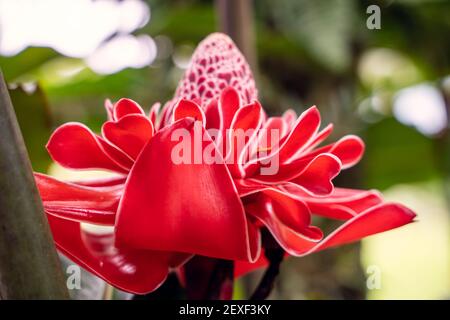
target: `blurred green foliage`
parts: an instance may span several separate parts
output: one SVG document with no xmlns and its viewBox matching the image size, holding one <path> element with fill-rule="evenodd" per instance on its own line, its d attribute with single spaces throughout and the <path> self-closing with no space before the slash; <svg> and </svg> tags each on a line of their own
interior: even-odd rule
<svg viewBox="0 0 450 320">
<path fill-rule="evenodd" d="M 388 118 L 383 120 L 368 128 L 364 138 L 367 146 L 365 155 L 364 168 L 366 175 L 364 182 L 366 188 L 386 189 L 390 186 L 400 183 L 406 183 L 429 180 L 439 177 L 436 160 L 432 140 L 424 136 L 412 128 L 400 124 L 392 118 Z"/>
<path fill-rule="evenodd" d="M 31 92 L 26 90 L 23 86 L 18 87 L 10 90 L 10 94 L 18 122 L 21 129 L 25 144 L 29 152 L 29 156 L 34 170 L 41 172 L 46 172 L 51 161 L 46 149 L 45 148 L 47 141 L 50 136 L 52 128 L 51 121 L 51 116 L 47 101 L 40 87 L 32 88 Z"/>
</svg>

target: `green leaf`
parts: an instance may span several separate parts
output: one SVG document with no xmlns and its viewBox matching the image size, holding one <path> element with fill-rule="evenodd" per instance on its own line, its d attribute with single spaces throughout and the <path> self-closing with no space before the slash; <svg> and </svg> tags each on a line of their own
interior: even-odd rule
<svg viewBox="0 0 450 320">
<path fill-rule="evenodd" d="M 45 96 L 40 87 L 38 86 L 31 92 L 25 90 L 23 86 L 19 86 L 14 89 L 10 89 L 10 96 L 15 109 L 16 116 L 18 120 L 34 171 L 46 172 L 51 160 L 45 148 L 45 146 L 51 133 L 52 125 L 50 110 Z"/>
</svg>

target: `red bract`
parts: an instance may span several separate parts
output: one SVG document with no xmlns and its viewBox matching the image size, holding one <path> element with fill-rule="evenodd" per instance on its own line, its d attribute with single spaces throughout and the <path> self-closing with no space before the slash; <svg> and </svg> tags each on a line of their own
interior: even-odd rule
<svg viewBox="0 0 450 320">
<path fill-rule="evenodd" d="M 373 234 L 399 227 L 412 221 L 416 215 L 410 210 L 399 204 L 383 202 L 380 192 L 335 188 L 331 182 L 341 171 L 358 163 L 364 153 L 364 143 L 356 136 L 348 135 L 333 143 L 318 147 L 331 133 L 333 128 L 331 124 L 320 130 L 320 115 L 317 107 L 311 107 L 298 117 L 293 110 L 289 110 L 281 117 L 267 117 L 256 98 L 256 89 L 240 91 L 243 85 L 227 87 L 212 99 L 201 95 L 196 86 L 185 79 L 194 79 L 205 70 L 213 70 L 211 77 L 215 76 L 216 62 L 231 59 L 227 69 L 238 68 L 231 61 L 241 61 L 242 57 L 228 37 L 215 33 L 201 43 L 192 60 L 192 64 L 177 90 L 177 98 L 182 100 L 177 104 L 167 105 L 165 109 L 168 114 L 183 108 L 183 115 L 202 120 L 204 128 L 218 130 L 221 134 L 215 141 L 217 148 L 221 151 L 240 197 L 244 205 L 248 223 L 258 229 L 267 228 L 282 248 L 290 255 L 301 256 L 331 247 L 351 242 Z M 319 228 L 311 225 L 311 214 L 345 221 L 338 229 L 325 237 Z M 232 134 L 238 129 L 253 130 L 244 147 L 238 145 Z M 265 257 L 261 254 L 258 263 L 237 262 L 236 274 L 241 274 L 261 265 Z M 264 174 L 262 169 L 273 160 L 277 160 L 279 170 L 274 174 Z M 229 51 L 222 52 L 216 48 L 233 48 L 233 58 L 229 58 Z M 253 87 L 254 83 L 247 75 L 240 79 Z M 280 135 L 272 142 L 270 138 L 272 128 Z M 263 156 L 258 156 L 258 150 L 266 151 Z"/>
<path fill-rule="evenodd" d="M 36 179 L 57 247 L 70 258 L 117 287 L 130 292 L 145 293 L 154 290 L 165 278 L 170 268 L 179 266 L 194 254 L 236 261 L 236 273 L 241 274 L 265 263 L 261 253 L 261 229 L 267 228 L 283 249 L 291 255 L 300 256 L 330 247 L 354 241 L 366 236 L 401 226 L 413 220 L 415 214 L 401 205 L 384 203 L 378 192 L 333 188 L 332 180 L 340 171 L 358 163 L 365 147 L 359 137 L 347 136 L 332 144 L 318 147 L 331 133 L 331 125 L 320 130 L 320 114 L 314 106 L 298 117 L 290 110 L 281 117 L 267 117 L 260 104 L 256 101 L 257 93 L 251 72 L 245 60 L 229 38 L 220 34 L 213 34 L 201 43 L 193 56 L 191 66 L 177 89 L 176 97 L 159 112 L 160 104 L 155 104 L 147 117 L 138 104 L 125 98 L 115 104 L 105 103 L 109 120 L 102 126 L 102 135 L 97 135 L 81 124 L 69 123 L 58 128 L 51 137 L 47 147 L 53 159 L 65 167 L 76 169 L 102 169 L 117 172 L 119 177 L 112 179 L 67 183 L 36 173 Z M 196 146 L 188 162 L 174 163 L 173 152 L 178 146 L 178 140 L 173 138 L 181 129 L 190 145 Z M 325 238 L 318 227 L 310 225 L 312 214 L 345 221 L 341 227 Z M 204 154 L 208 149 L 218 161 L 197 161 L 198 153 Z M 100 234 L 93 232 L 88 224 L 105 225 L 107 229 Z M 274 172 L 267 174 L 268 164 L 277 163 Z M 249 132 L 241 142 L 235 132 Z M 196 140 L 197 136 L 203 137 L 199 144 Z"/>
<path fill-rule="evenodd" d="M 169 268 L 177 266 L 188 258 L 187 254 L 160 251 L 144 250 L 137 248 L 116 245 L 115 223 L 117 210 L 126 184 L 126 177 L 143 147 L 152 138 L 154 133 L 152 121 L 147 118 L 139 105 L 129 99 L 123 99 L 113 105 L 107 102 L 106 107 L 110 120 L 103 125 L 101 136 L 95 134 L 82 124 L 76 123 L 68 123 L 58 128 L 51 137 L 47 146 L 49 152 L 53 159 L 64 167 L 75 169 L 102 169 L 117 172 L 119 176 L 109 179 L 97 180 L 68 183 L 40 174 L 35 174 L 36 179 L 57 248 L 75 262 L 119 288 L 136 293 L 146 293 L 158 287 L 165 280 Z M 99 234 L 89 224 L 104 225 Z"/>
</svg>

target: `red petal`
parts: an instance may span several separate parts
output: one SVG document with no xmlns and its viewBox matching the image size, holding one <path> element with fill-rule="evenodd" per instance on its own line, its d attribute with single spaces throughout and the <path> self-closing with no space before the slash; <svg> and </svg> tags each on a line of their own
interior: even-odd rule
<svg viewBox="0 0 450 320">
<path fill-rule="evenodd" d="M 152 123 L 154 128 L 157 127 L 157 120 L 158 114 L 160 110 L 161 106 L 161 103 L 157 102 L 158 103 L 154 103 L 151 108 L 149 114 L 149 118 Z"/>
<path fill-rule="evenodd" d="M 289 109 L 285 111 L 282 116 L 283 120 L 285 121 L 287 125 L 289 130 L 293 130 L 292 129 L 294 126 L 297 119 L 297 115 L 296 113 L 293 109 Z"/>
<path fill-rule="evenodd" d="M 333 233 L 319 243 L 304 241 L 302 238 L 292 235 L 292 242 L 289 243 L 295 251 L 294 255 L 299 256 L 303 256 L 331 247 L 341 245 L 355 241 L 367 236 L 399 227 L 409 223 L 414 219 L 415 214 L 408 209 L 398 204 L 383 204 L 375 207 L 365 212 L 363 217 L 357 217 L 343 225 Z M 259 268 L 267 266 L 268 262 L 263 253 L 261 253 L 260 257 L 255 263 L 251 263 L 243 261 L 235 261 L 235 277 L 239 277 Z M 287 251 L 293 253 L 291 249 Z M 392 220 L 390 217 L 392 214 Z"/>
<path fill-rule="evenodd" d="M 220 130 L 222 126 L 221 123 L 221 117 L 218 106 L 218 102 L 215 100 L 213 100 L 206 106 L 205 111 L 206 124 L 205 128 L 208 129 L 215 129 Z"/>
<path fill-rule="evenodd" d="M 320 155 L 312 160 L 308 158 L 309 159 L 298 159 L 290 163 L 279 166 L 278 171 L 274 174 L 268 175 L 270 174 L 258 174 L 253 176 L 252 179 L 256 180 L 260 182 L 272 184 L 277 184 L 283 182 L 287 182 L 297 177 L 305 171 L 308 167 L 312 165 L 313 162 L 318 161 L 322 161 Z"/>
<path fill-rule="evenodd" d="M 227 133 L 229 142 L 225 145 L 229 148 L 226 159 L 229 168 L 232 175 L 237 177 L 244 176 L 243 164 L 248 156 L 250 144 L 256 137 L 259 129 L 262 124 L 263 117 L 261 105 L 256 102 L 254 103 L 240 108 L 236 114 L 231 125 L 231 131 Z"/>
<path fill-rule="evenodd" d="M 169 100 L 171 101 L 166 102 L 163 107 L 162 109 L 160 121 L 158 126 L 155 131 L 157 131 L 163 128 L 169 124 L 170 124 L 172 119 L 171 118 L 173 109 L 175 105 L 175 103 L 173 100 Z"/>
<path fill-rule="evenodd" d="M 187 139 L 194 145 L 194 135 L 206 136 L 205 129 L 197 125 L 189 118 L 185 118 L 158 132 L 145 147 L 130 173 L 120 206 L 116 224 L 118 241 L 136 248 L 183 252 L 236 260 L 254 260 L 258 252 L 251 252 L 251 248 L 258 248 L 260 244 L 255 244 L 259 239 L 249 239 L 249 232 L 243 206 L 237 194 L 226 166 L 218 163 L 207 164 L 203 162 L 196 164 L 174 163 L 172 156 L 173 148 L 181 142 L 172 141 L 174 131 L 185 130 Z M 203 141 L 201 147 L 202 152 L 211 142 Z"/>
<path fill-rule="evenodd" d="M 255 270 L 264 267 L 266 267 L 269 263 L 264 253 L 264 249 L 261 249 L 261 253 L 258 259 L 254 262 L 253 263 L 245 261 L 235 261 L 234 264 L 234 277 L 237 278 Z"/>
<path fill-rule="evenodd" d="M 280 117 L 271 117 L 266 121 L 261 129 L 258 134 L 257 143 L 253 146 L 251 154 L 252 154 L 251 159 L 254 160 L 254 159 L 264 157 L 275 151 L 279 146 L 281 140 L 287 133 L 288 128 L 286 122 Z"/>
<path fill-rule="evenodd" d="M 287 164 L 284 164 L 280 166 L 276 174 L 268 175 L 259 174 L 252 177 L 252 180 L 268 184 L 276 184 L 291 181 L 302 186 L 314 194 L 323 195 L 328 194 L 334 189 L 331 181 L 340 171 L 340 161 L 333 155 L 324 153 L 319 155 L 312 159 L 308 158 L 301 158 Z"/>
<path fill-rule="evenodd" d="M 220 95 L 219 105 L 218 105 L 222 116 L 223 126 L 222 125 L 223 130 L 229 129 L 236 113 L 240 107 L 240 100 L 238 92 L 232 87 L 228 87 L 222 91 Z"/>
<path fill-rule="evenodd" d="M 114 235 L 111 233 L 99 235 L 80 229 L 80 223 L 62 219 L 49 215 L 47 215 L 54 240 L 57 247 L 61 252 L 74 262 L 98 276 L 115 287 L 128 292 L 136 294 L 146 294 L 158 288 L 164 281 L 167 275 L 169 266 L 169 260 L 172 254 L 164 252 L 135 250 L 123 248 L 118 248 L 114 246 Z"/>
<path fill-rule="evenodd" d="M 130 99 L 125 98 L 121 98 L 114 106 L 114 120 L 119 120 L 123 117 L 130 114 L 134 114 L 145 115 L 144 111 L 142 109 L 139 105 L 139 104 L 134 101 Z"/>
<path fill-rule="evenodd" d="M 107 116 L 108 120 L 113 120 L 114 117 L 113 112 L 114 108 L 112 102 L 108 99 L 106 99 L 104 103 L 104 106 L 107 113 Z"/>
<path fill-rule="evenodd" d="M 349 168 L 359 162 L 363 155 L 365 147 L 364 143 L 359 137 L 350 135 L 344 137 L 335 143 L 333 147 L 330 149 L 330 153 L 336 155 L 341 161 L 343 165 L 343 169 Z"/>
<path fill-rule="evenodd" d="M 262 182 L 255 181 L 251 179 L 234 179 L 234 183 L 238 192 L 238 193 L 241 198 L 258 192 L 266 189 L 271 188 L 271 187 L 265 184 L 260 183 Z"/>
<path fill-rule="evenodd" d="M 301 114 L 292 130 L 283 140 L 280 147 L 274 152 L 269 155 L 270 156 L 260 158 L 249 162 L 244 169 L 246 176 L 251 176 L 256 173 L 261 166 L 261 163 L 269 163 L 272 161 L 277 161 L 277 163 L 282 164 L 287 162 L 298 153 L 305 149 L 315 136 L 320 125 L 320 114 L 317 108 L 315 106 L 310 108 Z"/>
<path fill-rule="evenodd" d="M 350 219 L 354 216 L 382 202 L 381 194 L 375 190 L 357 190 L 351 189 L 335 188 L 331 194 L 326 197 L 316 197 L 312 196 L 302 188 L 293 184 L 285 184 L 281 188 L 290 194 L 290 195 L 306 202 L 313 213 L 335 219 L 340 219 L 345 220 Z"/>
<path fill-rule="evenodd" d="M 116 146 L 111 143 L 103 138 L 99 136 L 96 136 L 97 140 L 100 144 L 103 149 L 103 150 L 108 157 L 109 157 L 127 172 L 130 170 L 134 163 L 134 160 L 128 155 L 123 151 Z"/>
<path fill-rule="evenodd" d="M 317 108 L 313 106 L 301 114 L 297 121 L 292 130 L 279 150 L 279 155 L 280 163 L 287 161 L 296 153 L 300 151 L 315 136 L 320 125 L 320 114 Z"/>
<path fill-rule="evenodd" d="M 111 189 L 106 187 L 100 188 L 86 187 L 60 181 L 42 174 L 35 173 L 35 178 L 43 203 L 46 212 L 63 218 L 97 224 L 110 225 L 114 225 L 115 216 L 120 197 L 120 193 L 115 189 Z"/>
<path fill-rule="evenodd" d="M 333 154 L 338 157 L 341 161 L 342 165 L 342 169 L 345 169 L 351 167 L 360 161 L 363 155 L 365 147 L 364 142 L 358 137 L 353 135 L 349 135 L 342 138 L 334 143 L 315 150 L 312 152 L 304 156 L 304 158 L 310 158 L 318 154 L 325 153 L 329 153 Z"/>
<path fill-rule="evenodd" d="M 172 121 L 176 121 L 187 117 L 190 117 L 198 121 L 199 121 L 203 124 L 205 124 L 205 116 L 202 110 L 198 104 L 192 101 L 188 100 L 182 99 L 177 104 L 174 109 L 173 114 L 174 120 Z"/>
<path fill-rule="evenodd" d="M 267 121 L 263 128 L 268 131 L 268 135 L 270 136 L 270 132 L 271 130 L 275 130 L 279 131 L 278 136 L 280 139 L 284 137 L 288 132 L 288 128 L 286 122 L 280 117 L 270 117 Z M 261 147 L 265 147 L 265 146 L 269 147 L 273 146 L 270 144 L 262 144 Z M 269 136 L 267 140 L 267 141 L 271 141 L 270 137 Z"/>
<path fill-rule="evenodd" d="M 333 190 L 332 179 L 336 177 L 339 173 L 341 168 L 341 164 L 338 158 L 331 154 L 324 153 L 316 157 L 300 175 L 291 181 L 303 187 L 315 195 L 329 195 Z"/>
<path fill-rule="evenodd" d="M 105 169 L 120 172 L 127 172 L 127 169 L 121 166 L 106 154 L 101 144 L 96 136 L 85 125 L 78 123 L 66 123 L 54 131 L 47 145 L 47 149 L 53 160 L 65 167 L 75 169 Z"/>
<path fill-rule="evenodd" d="M 125 175 L 119 175 L 117 176 L 105 178 L 88 179 L 75 181 L 71 181 L 73 184 L 90 187 L 104 187 L 121 186 L 125 183 L 126 177 Z"/>
<path fill-rule="evenodd" d="M 311 214 L 309 208 L 303 201 L 290 197 L 288 194 L 276 189 L 263 190 L 261 195 L 265 197 L 268 204 L 270 203 L 270 208 L 273 212 L 275 216 L 283 225 L 309 239 L 316 241 L 322 239 L 323 235 L 320 229 L 310 226 L 311 222 Z"/>
<path fill-rule="evenodd" d="M 309 253 L 344 244 L 353 242 L 359 240 L 364 237 L 396 228 L 412 222 L 416 215 L 416 214 L 409 209 L 399 204 L 391 203 L 384 203 L 371 208 L 356 216 L 342 225 L 331 234 L 326 237 L 323 241 L 318 244 L 309 243 Z"/>
<path fill-rule="evenodd" d="M 314 138 L 314 139 L 310 141 L 304 151 L 305 153 L 311 150 L 328 138 L 331 133 L 332 133 L 333 129 L 333 124 L 328 124 L 325 128 L 320 131 Z"/>
<path fill-rule="evenodd" d="M 295 256 L 303 256 L 309 254 L 328 248 L 356 241 L 364 237 L 396 228 L 411 222 L 414 219 L 415 215 L 412 211 L 402 205 L 389 203 L 390 204 L 381 204 L 371 208 L 349 220 L 319 243 L 306 239 L 293 232 L 292 230 L 277 222 L 272 213 L 264 208 L 261 204 L 258 206 L 250 206 L 246 209 L 256 212 L 270 230 L 279 243 L 285 250 L 288 253 Z M 261 210 L 266 210 L 262 214 Z"/>
<path fill-rule="evenodd" d="M 172 268 L 177 268 L 183 265 L 191 259 L 194 255 L 190 254 L 182 253 L 173 253 L 170 257 L 169 262 L 169 266 Z"/>
<path fill-rule="evenodd" d="M 218 103 L 216 100 L 212 100 L 206 107 L 205 112 L 205 116 L 206 122 L 205 127 L 213 140 L 218 150 L 222 150 L 223 141 L 222 130 L 221 131 L 222 125 L 222 118 L 221 114 L 219 110 Z"/>
<path fill-rule="evenodd" d="M 302 233 L 299 233 L 295 230 L 287 226 L 283 223 L 280 220 L 275 214 L 274 209 L 272 209 L 270 199 L 258 197 L 259 202 L 254 202 L 246 204 L 246 212 L 262 222 L 264 225 L 270 232 L 273 237 L 286 252 L 290 253 L 294 250 L 297 249 L 295 240 L 304 238 L 307 243 L 311 242 L 313 238 L 315 243 L 321 239 L 323 235 L 318 227 L 310 226 L 304 228 Z M 314 237 L 310 239 L 309 234 Z M 303 235 L 304 231 L 307 235 Z"/>
<path fill-rule="evenodd" d="M 149 119 L 140 115 L 135 114 L 131 114 L 123 117 L 116 122 L 109 121 L 105 123 L 102 128 L 102 134 L 107 140 L 129 155 L 132 159 L 136 159 L 146 143 L 150 140 L 153 135 L 153 126 Z"/>
</svg>

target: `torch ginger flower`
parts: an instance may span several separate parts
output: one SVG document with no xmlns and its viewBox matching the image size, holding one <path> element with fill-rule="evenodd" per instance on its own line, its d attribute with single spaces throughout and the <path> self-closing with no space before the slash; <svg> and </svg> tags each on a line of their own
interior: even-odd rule
<svg viewBox="0 0 450 320">
<path fill-rule="evenodd" d="M 148 117 L 138 104 L 125 98 L 114 104 L 105 103 L 109 120 L 102 126 L 102 135 L 96 135 L 82 124 L 70 123 L 63 125 L 54 132 L 47 146 L 52 158 L 63 166 L 74 169 L 104 169 L 119 173 L 119 178 L 68 183 L 37 173 L 36 179 L 57 247 L 70 258 L 118 288 L 135 293 L 145 293 L 156 289 L 164 280 L 170 268 L 180 267 L 192 254 L 236 261 L 236 275 L 243 274 L 265 261 L 261 251 L 261 229 L 267 229 L 284 251 L 292 256 L 302 256 L 330 247 L 358 240 L 366 236 L 399 227 L 413 221 L 415 214 L 400 204 L 382 202 L 380 192 L 334 188 L 332 180 L 340 171 L 356 164 L 362 156 L 365 144 L 357 137 L 349 135 L 331 144 L 318 147 L 332 132 L 331 124 L 320 131 L 320 115 L 317 108 L 312 107 L 297 117 L 294 111 L 288 111 L 281 117 L 268 117 L 257 100 L 257 92 L 251 72 L 243 56 L 227 36 L 214 33 L 201 43 L 194 54 L 190 67 L 178 87 L 174 98 L 159 111 L 159 104 L 154 104 Z M 181 131 L 188 133 L 182 137 L 204 154 L 208 149 L 216 161 L 195 161 L 196 154 L 189 155 L 190 162 L 174 162 L 173 155 L 180 142 L 173 135 Z M 346 221 L 326 238 L 318 227 L 311 225 L 312 214 Z M 103 234 L 92 233 L 89 224 L 109 226 Z M 248 133 L 240 143 L 236 132 Z M 267 165 L 274 165 L 276 170 L 266 174 Z M 199 144 L 194 138 L 198 136 L 203 137 Z"/>
</svg>

